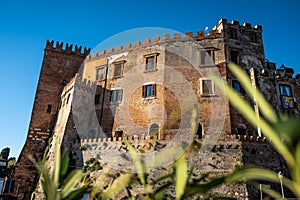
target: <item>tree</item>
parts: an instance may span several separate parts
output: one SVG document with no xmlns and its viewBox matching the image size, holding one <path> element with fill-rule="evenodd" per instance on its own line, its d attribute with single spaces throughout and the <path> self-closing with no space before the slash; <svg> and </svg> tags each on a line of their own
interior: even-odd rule
<svg viewBox="0 0 300 200">
<path fill-rule="evenodd" d="M 11 148 L 7 147 L 3 149 L 2 150 L 0 154 L 0 159 L 2 159 L 7 160 L 9 156 L 10 150 L 10 149 Z"/>
<path fill-rule="evenodd" d="M 6 177 L 10 177 L 9 178 L 11 177 L 14 170 L 15 169 L 16 159 L 15 157 L 10 157 L 8 160 L 7 166 Z"/>
</svg>

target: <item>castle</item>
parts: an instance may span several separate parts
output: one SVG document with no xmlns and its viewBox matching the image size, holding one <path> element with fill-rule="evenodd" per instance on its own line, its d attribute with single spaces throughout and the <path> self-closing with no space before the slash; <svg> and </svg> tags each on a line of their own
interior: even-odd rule
<svg viewBox="0 0 300 200">
<path fill-rule="evenodd" d="M 202 30 L 195 35 L 189 31 L 185 36 L 178 33 L 172 37 L 168 34 L 143 41 L 116 47 L 90 55 L 90 49 L 69 45 L 63 47 L 63 43 L 47 41 L 26 142 L 19 157 L 14 174 L 19 199 L 30 199 L 38 181 L 38 173 L 27 155 L 33 155 L 34 159 L 41 161 L 50 137 L 57 138 L 64 148 L 68 149 L 75 166 L 82 167 L 84 161 L 94 156 L 113 167 L 128 166 L 121 158 L 110 162 L 112 156 L 117 157 L 121 154 L 122 138 L 126 137 L 137 148 L 158 140 L 166 144 L 186 141 L 189 145 L 194 139 L 191 135 L 191 120 L 197 124 L 195 135 L 200 142 L 208 139 L 214 148 L 204 161 L 195 155 L 189 161 L 195 164 L 196 171 L 213 171 L 222 174 L 232 171 L 237 165 L 252 164 L 268 167 L 273 170 L 288 173 L 284 162 L 258 130 L 254 129 L 235 109 L 231 107 L 228 101 L 215 86 L 209 74 L 213 73 L 231 85 L 241 96 L 250 101 L 240 84 L 228 69 L 228 63 L 233 62 L 239 65 L 249 74 L 253 87 L 259 88 L 276 112 L 284 112 L 299 116 L 300 76 L 293 77 L 293 70 L 289 68 L 276 69 L 276 65 L 265 58 L 262 37 L 262 27 L 258 25 L 253 27 L 248 23 L 240 25 L 238 21 L 229 22 L 223 18 L 206 36 Z M 246 198 L 255 199 L 258 192 L 239 186 L 224 187 L 221 193 L 227 196 L 242 199 Z M 51 149 L 45 155 L 50 163 L 54 153 Z M 259 114 L 259 108 L 253 103 L 254 110 Z M 267 162 L 263 160 L 266 156 L 273 159 Z M 240 159 L 241 152 L 245 158 Z M 153 167 L 159 164 L 154 161 Z M 279 187 L 274 184 L 271 188 Z M 192 115 L 196 109 L 196 116 Z"/>
</svg>

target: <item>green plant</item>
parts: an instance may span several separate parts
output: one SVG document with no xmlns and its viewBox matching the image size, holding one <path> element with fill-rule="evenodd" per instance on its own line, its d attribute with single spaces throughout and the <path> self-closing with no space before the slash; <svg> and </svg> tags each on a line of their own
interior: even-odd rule
<svg viewBox="0 0 300 200">
<path fill-rule="evenodd" d="M 29 159 L 34 163 L 40 174 L 40 180 L 44 195 L 46 199 L 51 200 L 75 199 L 79 199 L 86 193 L 90 191 L 89 183 L 85 181 L 82 181 L 83 175 L 82 170 L 76 169 L 72 171 L 67 175 L 68 166 L 69 160 L 69 156 L 66 150 L 61 157 L 61 153 L 60 146 L 56 141 L 55 146 L 54 170 L 52 174 L 44 162 L 38 163 L 32 158 Z"/>
<path fill-rule="evenodd" d="M 234 90 L 221 80 L 215 77 L 214 80 L 219 89 L 223 90 L 230 102 L 232 106 L 236 108 L 254 127 L 260 128 L 265 137 L 269 138 L 272 142 L 271 143 L 274 147 L 281 155 L 285 160 L 291 172 L 291 180 L 270 170 L 266 169 L 252 167 L 239 170 L 227 177 L 225 181 L 228 183 L 236 183 L 245 180 L 250 184 L 257 187 L 260 185 L 255 181 L 260 180 L 264 180 L 281 183 L 295 194 L 300 199 L 300 153 L 299 130 L 299 118 L 290 118 L 282 114 L 281 115 L 277 115 L 258 90 L 252 86 L 248 75 L 237 65 L 230 63 L 229 67 L 232 72 L 239 81 L 251 99 L 260 110 L 262 116 L 258 116 L 258 115 L 245 99 L 236 94 Z M 281 198 L 281 195 L 271 189 L 265 188 L 261 188 L 264 192 L 275 198 Z"/>
</svg>

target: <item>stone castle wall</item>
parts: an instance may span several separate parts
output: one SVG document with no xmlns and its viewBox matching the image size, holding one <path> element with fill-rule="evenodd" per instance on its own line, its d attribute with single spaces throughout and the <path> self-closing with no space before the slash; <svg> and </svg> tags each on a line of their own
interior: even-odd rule
<svg viewBox="0 0 300 200">
<path fill-rule="evenodd" d="M 192 153 L 189 162 L 195 164 L 198 173 L 212 171 L 219 175 L 231 172 L 235 167 L 245 164 L 251 163 L 265 166 L 263 153 L 259 153 L 258 160 L 253 159 L 253 153 L 269 151 L 274 157 L 273 165 L 265 165 L 271 168 L 278 169 L 284 166 L 275 152 L 261 137 L 257 138 L 256 130 L 235 110 L 216 88 L 212 95 L 203 95 L 201 82 L 212 71 L 217 72 L 221 78 L 232 85 L 236 79 L 230 72 L 227 65 L 232 60 L 242 67 L 252 76 L 252 84 L 260 89 L 276 111 L 280 110 L 279 84 L 290 84 L 295 98 L 291 100 L 291 105 L 287 110 L 295 114 L 299 114 L 298 104 L 300 95 L 299 76 L 293 79 L 287 70 L 276 70 L 275 65 L 265 60 L 262 39 L 262 26 L 253 27 L 247 23 L 241 26 L 236 20 L 229 24 L 223 18 L 206 36 L 203 31 L 198 31 L 196 37 L 189 31 L 184 37 L 176 33 L 172 39 L 168 34 L 161 39 L 157 37 L 121 47 L 112 48 L 89 56 L 89 50 L 77 46 L 67 45 L 64 50 L 62 43 L 47 42 L 27 139 L 18 161 L 14 176 L 16 184 L 20 186 L 20 199 L 29 199 L 38 180 L 38 176 L 34 167 L 27 157 L 32 153 L 37 161 L 42 158 L 49 136 L 54 133 L 54 138 L 58 138 L 63 147 L 69 150 L 73 163 L 73 167 L 81 167 L 85 161 L 94 156 L 104 162 L 118 154 L 126 151 L 120 137 L 116 137 L 116 131 L 122 131 L 124 137 L 128 139 L 137 149 L 146 149 L 151 150 L 157 146 L 162 146 L 172 140 L 181 124 L 185 129 L 191 125 L 191 120 L 185 117 L 191 115 L 192 110 L 188 103 L 192 101 L 198 105 L 191 104 L 197 111 L 196 123 L 202 128 L 201 133 L 197 133 L 198 137 L 208 138 L 217 132 L 221 133 L 219 139 L 209 154 L 203 159 Z M 222 194 L 239 199 L 243 199 L 248 195 L 243 184 L 238 186 L 225 186 L 216 190 Z M 142 98 L 143 85 L 156 83 L 156 96 L 152 98 Z M 110 102 L 110 97 L 112 90 L 123 88 L 122 102 Z M 152 71 L 145 71 L 146 57 L 154 55 L 156 60 L 156 68 Z M 96 70 L 100 67 L 107 68 L 107 80 L 96 80 Z M 149 127 L 154 123 L 159 125 L 159 134 L 149 137 Z M 122 74 L 117 77 L 113 76 L 116 63 L 122 63 Z M 199 49 L 207 51 L 210 55 L 210 59 L 203 61 Z M 198 48 L 197 44 L 203 46 L 196 51 L 181 51 L 188 45 L 192 50 Z M 53 162 L 53 149 L 50 148 L 49 163 Z M 95 106 L 95 95 L 100 95 L 100 102 Z M 81 63 L 85 63 L 83 69 L 79 70 Z M 249 101 L 249 97 L 241 93 L 245 99 Z M 78 71 L 80 73 L 71 81 Z M 90 151 L 80 151 L 85 148 Z M 120 163 L 117 159 L 116 166 Z M 218 125 L 222 126 L 220 130 Z"/>
</svg>

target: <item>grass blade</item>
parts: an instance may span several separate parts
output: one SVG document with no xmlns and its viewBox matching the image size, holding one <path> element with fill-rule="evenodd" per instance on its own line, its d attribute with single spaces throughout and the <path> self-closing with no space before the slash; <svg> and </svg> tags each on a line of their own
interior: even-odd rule
<svg viewBox="0 0 300 200">
<path fill-rule="evenodd" d="M 177 200 L 181 199 L 184 194 L 185 188 L 187 181 L 188 174 L 187 173 L 187 163 L 185 158 L 185 154 L 184 154 L 176 161 L 175 166 L 175 176 L 176 194 L 176 198 Z"/>
<path fill-rule="evenodd" d="M 64 181 L 61 188 L 62 188 L 61 193 L 62 198 L 66 198 L 74 189 L 77 184 L 81 181 L 82 175 L 82 170 L 73 170 L 67 177 Z"/>
<path fill-rule="evenodd" d="M 241 180 L 249 181 L 258 180 L 270 181 L 273 182 L 280 183 L 280 178 L 279 180 L 278 174 L 270 170 L 261 168 L 256 168 L 253 167 L 249 168 L 245 168 L 237 171 L 227 177 L 226 180 L 227 183 L 234 183 L 241 182 Z M 285 177 L 283 177 L 282 180 L 283 184 L 292 191 L 296 191 L 297 187 L 296 189 L 294 182 Z"/>
<path fill-rule="evenodd" d="M 260 111 L 269 122 L 276 123 L 277 121 L 277 116 L 274 112 L 272 108 L 267 102 L 259 90 L 255 90 L 252 86 L 250 79 L 248 75 L 242 68 L 237 65 L 233 63 L 229 63 L 229 68 L 232 73 L 237 77 L 240 83 L 247 93 L 251 99 L 255 102 L 256 102 L 259 107 Z"/>
<path fill-rule="evenodd" d="M 287 147 L 283 144 L 279 135 L 273 127 L 272 127 L 262 119 L 258 117 L 257 116 L 253 109 L 248 103 L 248 102 L 241 97 L 230 87 L 217 77 L 213 77 L 213 79 L 216 85 L 219 89 L 223 91 L 229 100 L 232 106 L 236 108 L 252 125 L 256 127 L 260 127 L 262 131 L 265 136 L 271 139 L 274 147 L 285 159 L 288 165 L 291 167 L 295 164 L 295 161 L 292 155 L 289 151 Z"/>
<path fill-rule="evenodd" d="M 60 177 L 62 177 L 67 173 L 69 161 L 69 155 L 68 151 L 64 151 L 61 162 L 60 171 Z"/>
<path fill-rule="evenodd" d="M 55 145 L 55 150 L 54 154 L 55 152 L 54 158 L 55 156 L 54 162 L 54 166 L 53 179 L 55 187 L 57 187 L 58 189 L 60 176 L 60 170 L 61 158 L 60 145 L 58 141 L 59 140 L 56 140 Z"/>
<path fill-rule="evenodd" d="M 127 146 L 133 160 L 135 167 L 137 171 L 138 176 L 142 184 L 144 185 L 146 184 L 145 177 L 145 167 L 143 163 L 142 162 L 140 154 L 136 152 L 132 145 L 126 140 L 124 141 L 126 145 Z"/>
<path fill-rule="evenodd" d="M 126 188 L 126 187 L 129 183 L 133 174 L 121 174 L 113 183 L 106 191 L 103 195 L 103 199 L 111 199 L 116 196 L 119 192 Z"/>
</svg>

